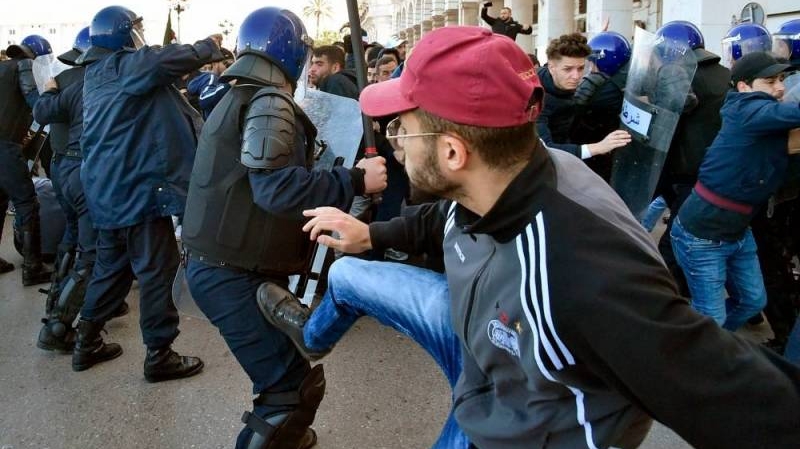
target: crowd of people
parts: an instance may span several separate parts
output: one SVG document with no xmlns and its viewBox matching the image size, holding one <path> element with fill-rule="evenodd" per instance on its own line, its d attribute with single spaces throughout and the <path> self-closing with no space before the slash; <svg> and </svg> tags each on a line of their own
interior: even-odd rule
<svg viewBox="0 0 800 449">
<path fill-rule="evenodd" d="M 146 45 L 140 15 L 122 6 L 103 7 L 58 60 L 70 67 L 51 78 L 54 52 L 45 38 L 32 34 L 4 51 L 9 59 L 0 61 L 0 89 L 7 100 L 0 110 L 0 204 L 15 206 L 14 237 L 23 258 L 22 285 L 49 284 L 37 347 L 72 355 L 72 370 L 83 371 L 121 356 L 124 349 L 100 336 L 107 322 L 128 312 L 127 298 L 134 280 L 139 282 L 140 327 L 146 351 L 143 373 L 149 383 L 185 378 L 200 374 L 205 362 L 171 349 L 180 329 L 171 284 L 181 269 L 194 302 L 217 330 L 252 383 L 253 403 L 235 444 L 239 449 L 310 449 L 318 440 L 311 426 L 326 389 L 322 360 L 360 317 L 369 315 L 411 337 L 435 359 L 452 387 L 453 406 L 434 448 L 636 448 L 644 441 L 654 419 L 666 424 L 696 448 L 796 448 L 800 442 L 800 263 L 796 224 L 800 218 L 800 108 L 800 20 L 789 21 L 775 34 L 756 24 L 738 25 L 725 36 L 722 57 L 707 51 L 701 30 L 685 20 L 667 23 L 652 36 L 638 30 L 633 43 L 620 33 L 565 34 L 549 42 L 545 66 L 514 43 L 515 35 L 533 30 L 513 20 L 510 7 L 491 18 L 486 2 L 480 15 L 490 27 L 447 27 L 430 32 L 412 47 L 397 38 L 382 45 L 346 36 L 334 45 L 315 46 L 295 13 L 275 7 L 257 8 L 242 21 L 235 50 L 221 48 L 222 36 L 212 35 L 193 44 Z M 299 100 L 308 89 L 357 102 L 368 119 L 353 167 L 313 168 L 325 138 Z M 49 128 L 52 185 L 65 219 L 52 268 L 43 261 L 41 209 L 27 161 L 32 120 Z M 300 303 L 289 277 L 308 273 L 314 241 L 331 249 L 312 308 Z M 762 345 L 734 332 L 765 315 L 775 335 Z M 656 243 L 649 231 L 667 207 L 666 230 Z M 0 258 L 0 274 L 14 271 L 14 265 Z"/>
</svg>

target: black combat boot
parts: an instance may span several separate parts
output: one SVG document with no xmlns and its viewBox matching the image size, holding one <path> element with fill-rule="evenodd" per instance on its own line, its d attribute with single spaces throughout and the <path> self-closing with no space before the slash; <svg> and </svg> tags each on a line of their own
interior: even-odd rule
<svg viewBox="0 0 800 449">
<path fill-rule="evenodd" d="M 198 357 L 181 356 L 174 351 L 169 347 L 158 349 L 148 349 L 144 365 L 144 375 L 146 380 L 151 383 L 194 376 L 202 370 L 204 363 Z"/>
<path fill-rule="evenodd" d="M 42 262 L 41 249 L 41 240 L 40 225 L 38 217 L 35 217 L 21 228 L 23 245 L 22 254 L 24 259 L 22 269 L 22 281 L 24 286 L 30 286 L 50 282 L 53 272 L 47 269 Z"/>
<path fill-rule="evenodd" d="M 2 274 L 10 272 L 14 270 L 15 266 L 11 263 L 7 261 L 4 259 L 0 258 L 0 274 Z"/>
<path fill-rule="evenodd" d="M 122 354 L 122 348 L 116 343 L 105 344 L 100 335 L 103 325 L 80 319 L 78 325 L 78 334 L 73 353 L 72 365 L 73 371 L 82 371 L 90 368 L 96 364 L 116 358 Z"/>
<path fill-rule="evenodd" d="M 303 357 L 310 361 L 316 361 L 327 355 L 332 348 L 321 351 L 312 350 L 305 345 L 303 333 L 303 327 L 311 315 L 312 311 L 297 300 L 291 292 L 271 282 L 267 282 L 260 285 L 257 294 L 257 303 L 261 312 L 269 323 L 288 336 Z"/>
</svg>

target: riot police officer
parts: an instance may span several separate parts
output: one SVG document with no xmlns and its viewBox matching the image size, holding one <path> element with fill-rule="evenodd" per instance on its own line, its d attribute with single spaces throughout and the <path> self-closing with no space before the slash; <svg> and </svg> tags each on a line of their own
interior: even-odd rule
<svg viewBox="0 0 800 449">
<path fill-rule="evenodd" d="M 324 394 L 325 382 L 322 366 L 311 367 L 286 336 L 262 318 L 256 296 L 262 283 L 280 291 L 287 287 L 289 275 L 301 272 L 308 262 L 310 241 L 302 231 L 302 209 L 325 205 L 347 210 L 355 195 L 381 191 L 387 183 L 384 158 L 362 159 L 354 170 L 336 166 L 332 171 L 311 170 L 316 129 L 291 97 L 311 56 L 311 44 L 302 21 L 290 11 L 267 6 L 251 13 L 241 24 L 237 44 L 237 61 L 223 73 L 222 80 L 237 81 L 212 112 L 203 128 L 192 173 L 182 235 L 187 261 L 186 277 L 193 297 L 204 314 L 214 324 L 253 383 L 253 410 L 242 417 L 246 426 L 239 435 L 236 448 L 259 449 L 306 448 L 315 445 L 316 434 L 309 428 Z"/>
<path fill-rule="evenodd" d="M 54 189 L 67 221 L 64 237 L 59 245 L 54 275 L 46 302 L 46 316 L 36 345 L 41 349 L 67 352 L 73 349 L 75 336 L 72 325 L 82 305 L 87 281 L 94 263 L 97 234 L 91 222 L 80 180 L 81 155 L 80 142 L 83 126 L 83 103 L 84 67 L 76 66 L 75 60 L 90 47 L 89 27 L 85 27 L 76 36 L 72 49 L 57 58 L 62 62 L 73 67 L 64 71 L 45 84 L 45 89 L 32 111 L 37 123 L 50 125 L 50 140 L 54 155 L 51 165 L 51 176 Z M 123 303 L 117 315 L 127 312 L 127 304 Z"/>
<path fill-rule="evenodd" d="M 575 107 L 575 117 L 572 125 L 570 141 L 579 145 L 602 141 L 609 133 L 619 128 L 619 115 L 622 108 L 623 94 L 631 59 L 631 45 L 625 37 L 615 32 L 604 31 L 599 33 L 589 40 L 588 44 L 592 51 L 591 55 L 587 58 L 592 67 L 591 72 L 583 77 L 573 96 Z M 612 161 L 611 154 L 602 154 L 585 160 L 586 164 L 606 181 L 610 180 Z"/>
<path fill-rule="evenodd" d="M 23 265 L 22 274 L 23 285 L 28 286 L 50 281 L 51 272 L 42 265 L 39 205 L 29 170 L 22 156 L 22 144 L 32 121 L 31 110 L 39 96 L 32 70 L 34 58 L 52 52 L 49 42 L 40 36 L 32 35 L 23 39 L 19 45 L 10 45 L 6 52 L 10 60 L 0 61 L 0 96 L 3 100 L 0 106 L 0 210 L 4 216 L 10 198 L 16 209 L 15 226 L 15 240 L 22 242 Z M 0 273 L 8 272 L 14 269 L 13 265 L 0 258 Z"/>
<path fill-rule="evenodd" d="M 178 333 L 178 315 L 171 298 L 171 285 L 179 263 L 171 215 L 179 215 L 183 212 L 196 139 L 188 106 L 172 84 L 175 79 L 207 63 L 223 58 L 216 40 L 210 37 L 191 45 L 170 45 L 157 49 L 146 46 L 140 17 L 126 7 L 112 6 L 101 10 L 94 16 L 90 28 L 90 48 L 76 60 L 86 67 L 83 92 L 84 109 L 83 132 L 80 141 L 83 158 L 81 177 L 92 222 L 98 231 L 96 259 L 81 311 L 72 363 L 73 370 L 81 371 L 121 355 L 122 349 L 118 344 L 104 344 L 100 334 L 105 322 L 115 314 L 129 292 L 134 276 L 140 281 L 140 324 L 147 351 L 144 366 L 145 380 L 152 382 L 191 376 L 200 372 L 203 364 L 199 358 L 180 356 L 170 348 Z"/>
<path fill-rule="evenodd" d="M 658 244 L 660 251 L 684 295 L 689 294 L 682 271 L 675 260 L 670 240 L 670 229 L 677 212 L 689 194 L 697 179 L 699 168 L 708 147 L 717 135 L 721 126 L 721 118 L 719 112 L 729 89 L 730 71 L 720 64 L 721 58 L 705 49 L 703 34 L 695 25 L 686 21 L 674 21 L 666 24 L 657 31 L 656 35 L 682 43 L 691 48 L 697 60 L 697 68 L 691 81 L 692 98 L 688 99 L 676 127 L 661 176 L 657 193 L 662 195 L 673 213 L 667 227 Z"/>
<path fill-rule="evenodd" d="M 792 66 L 794 73 L 789 74 L 784 81 L 786 89 L 783 101 L 792 101 L 796 102 L 800 101 L 800 19 L 795 19 L 784 23 L 777 32 L 773 33 L 773 52 L 779 57 L 787 59 Z"/>
</svg>

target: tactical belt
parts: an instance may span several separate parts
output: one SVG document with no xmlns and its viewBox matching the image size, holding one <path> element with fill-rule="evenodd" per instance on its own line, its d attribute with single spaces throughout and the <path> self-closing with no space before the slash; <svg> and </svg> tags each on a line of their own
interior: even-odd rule
<svg viewBox="0 0 800 449">
<path fill-rule="evenodd" d="M 753 206 L 735 201 L 721 196 L 713 192 L 701 183 L 699 181 L 695 184 L 694 188 L 697 194 L 703 199 L 713 205 L 722 209 L 740 214 L 749 215 L 753 213 Z"/>
<path fill-rule="evenodd" d="M 186 266 L 188 259 L 195 260 L 207 265 L 223 268 L 244 273 L 257 273 L 265 276 L 270 280 L 282 285 L 286 285 L 286 279 L 291 274 L 273 272 L 265 270 L 249 269 L 232 264 L 228 262 L 213 258 L 196 251 L 189 250 L 188 248 L 184 247 L 181 258 L 184 266 Z"/>
</svg>

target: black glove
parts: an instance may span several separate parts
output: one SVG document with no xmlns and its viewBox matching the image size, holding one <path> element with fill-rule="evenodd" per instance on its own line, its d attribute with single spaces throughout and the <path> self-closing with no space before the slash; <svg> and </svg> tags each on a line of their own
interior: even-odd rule
<svg viewBox="0 0 800 449">
<path fill-rule="evenodd" d="M 490 1 L 483 3 L 483 7 L 486 8 L 493 6 L 493 3 Z"/>
<path fill-rule="evenodd" d="M 605 74 L 601 72 L 592 72 L 592 73 L 585 75 L 582 79 L 574 94 L 573 99 L 576 106 L 584 106 L 588 105 L 598 89 L 606 83 L 610 78 Z"/>
</svg>

